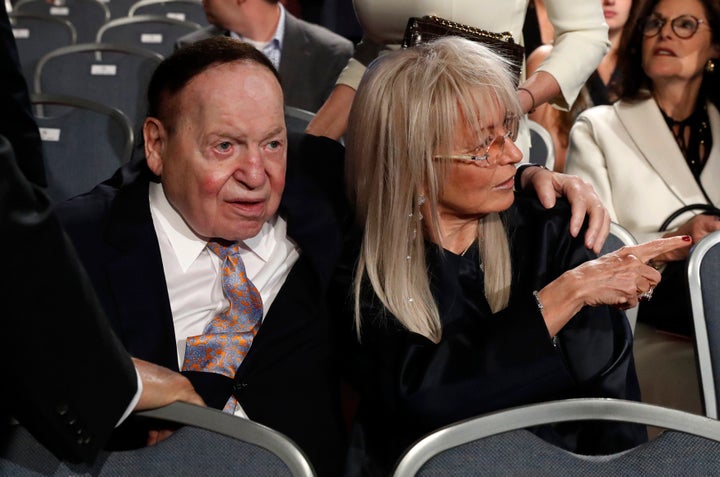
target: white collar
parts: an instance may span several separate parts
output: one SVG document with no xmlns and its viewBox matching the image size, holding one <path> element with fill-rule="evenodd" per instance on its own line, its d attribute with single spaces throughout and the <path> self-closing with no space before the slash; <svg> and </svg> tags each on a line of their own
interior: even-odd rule
<svg viewBox="0 0 720 477">
<path fill-rule="evenodd" d="M 149 198 L 150 208 L 153 219 L 158 221 L 159 225 L 165 233 L 182 270 L 186 271 L 205 249 L 208 241 L 197 235 L 189 226 L 178 212 L 169 202 L 164 192 L 162 184 L 151 182 L 149 186 Z M 240 242 L 241 247 L 253 253 L 266 263 L 269 259 L 275 242 L 277 216 L 273 216 L 269 221 L 265 222 L 257 235 Z"/>
<path fill-rule="evenodd" d="M 258 42 L 245 37 L 233 31 L 228 31 L 231 38 L 242 40 L 251 44 L 261 51 L 263 47 L 271 43 L 276 43 L 278 49 L 282 49 L 284 37 L 285 29 L 286 11 L 281 2 L 276 3 L 280 9 L 280 15 L 278 24 L 272 38 L 267 42 Z"/>
</svg>

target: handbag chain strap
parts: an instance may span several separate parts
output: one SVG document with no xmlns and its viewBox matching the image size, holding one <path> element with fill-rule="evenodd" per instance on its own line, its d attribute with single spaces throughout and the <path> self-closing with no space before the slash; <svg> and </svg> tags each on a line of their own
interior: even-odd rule
<svg viewBox="0 0 720 477">
<path fill-rule="evenodd" d="M 497 33 L 488 31 L 458 23 L 435 16 L 427 16 L 427 18 L 439 24 L 448 28 L 453 29 L 467 33 L 482 36 L 488 37 L 510 43 L 514 43 L 514 40 L 510 32 Z"/>
</svg>

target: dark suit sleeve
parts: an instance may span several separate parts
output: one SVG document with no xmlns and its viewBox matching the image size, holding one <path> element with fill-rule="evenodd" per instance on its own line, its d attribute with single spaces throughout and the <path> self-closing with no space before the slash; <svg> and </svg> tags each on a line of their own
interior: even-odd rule
<svg viewBox="0 0 720 477">
<path fill-rule="evenodd" d="M 8 138 L 14 149 L 19 166 L 27 179 L 33 183 L 43 187 L 47 185 L 43 161 L 42 144 L 37 127 L 31 113 L 29 96 L 25 80 L 21 72 L 16 45 L 5 7 L 4 1 L 0 1 L 0 134 Z"/>
<path fill-rule="evenodd" d="M 2 412 L 8 413 L 29 429 L 38 440 L 61 458 L 72 460 L 91 460 L 107 439 L 137 390 L 137 377 L 130 357 L 111 331 L 89 281 L 57 219 L 51 211 L 47 196 L 23 177 L 15 162 L 8 142 L 0 136 L 0 247 L 3 253 L 0 293 L 3 344 L 0 348 L 0 365 L 4 381 Z"/>
</svg>

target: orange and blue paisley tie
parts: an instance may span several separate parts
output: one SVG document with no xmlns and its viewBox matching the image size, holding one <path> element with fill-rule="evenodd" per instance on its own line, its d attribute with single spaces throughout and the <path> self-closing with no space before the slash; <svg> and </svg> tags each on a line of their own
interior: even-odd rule
<svg viewBox="0 0 720 477">
<path fill-rule="evenodd" d="M 230 306 L 213 318 L 204 330 L 202 335 L 187 337 L 183 370 L 217 373 L 233 378 L 237 369 L 245 357 L 260 326 L 263 310 L 262 300 L 258 291 L 246 275 L 245 266 L 240 256 L 238 244 L 222 245 L 216 242 L 209 242 L 206 247 L 222 259 L 222 283 L 224 295 L 228 299 Z M 234 412 L 236 401 L 232 396 L 223 409 L 227 412 Z"/>
</svg>

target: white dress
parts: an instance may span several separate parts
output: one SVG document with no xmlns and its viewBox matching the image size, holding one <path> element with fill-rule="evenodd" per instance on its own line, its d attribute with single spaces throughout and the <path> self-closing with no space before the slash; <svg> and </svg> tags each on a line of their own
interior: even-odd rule
<svg viewBox="0 0 720 477">
<path fill-rule="evenodd" d="M 523 44 L 522 31 L 529 0 L 484 1 L 480 0 L 354 0 L 353 4 L 359 21 L 366 35 L 377 42 L 392 45 L 401 42 L 408 18 L 435 15 L 445 19 L 493 32 L 510 32 L 517 43 Z M 601 2 L 594 0 L 546 0 L 547 13 L 556 33 L 553 51 L 538 69 L 548 72 L 556 79 L 563 94 L 555 104 L 566 108 L 572 104 L 587 79 L 596 68 L 609 46 L 607 28 L 603 15 Z M 352 80 L 343 83 L 355 88 L 361 77 L 357 76 Z"/>
<path fill-rule="evenodd" d="M 522 31 L 529 0 L 505 0 L 501 1 L 479 0 L 353 0 L 356 15 L 366 36 L 376 42 L 388 45 L 388 49 L 396 49 L 401 42 L 409 18 L 433 15 L 449 20 L 493 32 L 510 32 L 518 44 L 523 44 Z M 602 11 L 602 2 L 595 0 L 546 0 L 547 13 L 556 35 L 553 51 L 537 70 L 552 74 L 560 86 L 561 95 L 552 102 L 561 109 L 568 109 L 574 102 L 585 82 L 596 68 L 609 47 L 607 28 Z M 352 58 L 337 81 L 356 89 L 365 70 L 365 66 Z M 529 149 L 529 137 L 527 125 L 523 123 L 518 145 L 525 154 Z"/>
</svg>

